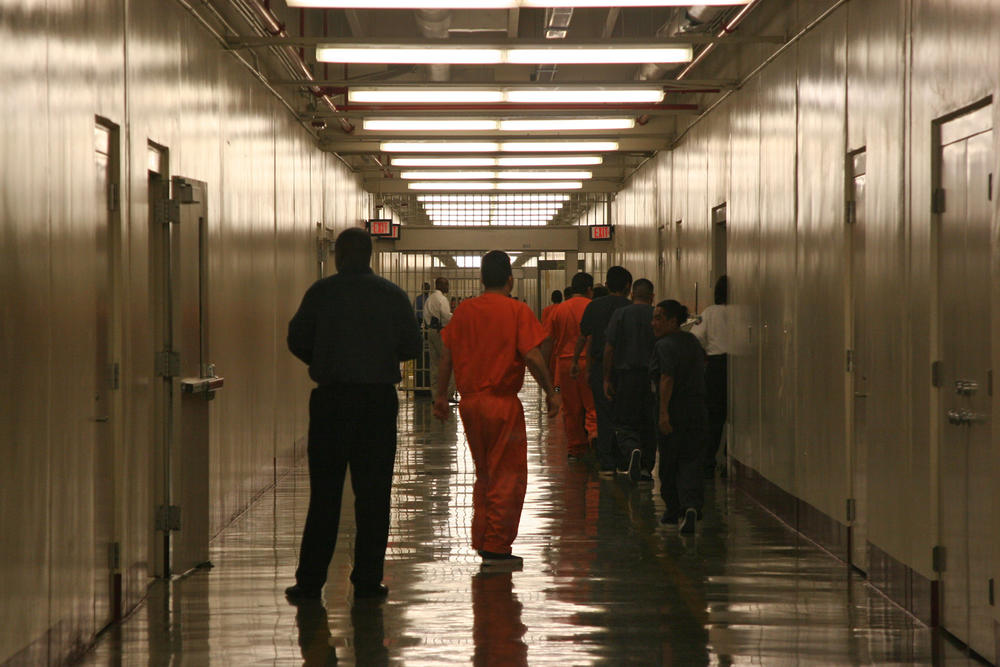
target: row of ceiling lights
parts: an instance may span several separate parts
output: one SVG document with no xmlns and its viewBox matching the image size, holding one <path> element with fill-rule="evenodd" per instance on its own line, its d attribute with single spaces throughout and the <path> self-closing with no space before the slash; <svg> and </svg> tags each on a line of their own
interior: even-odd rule
<svg viewBox="0 0 1000 667">
<path fill-rule="evenodd" d="M 347 9 L 464 9 L 468 10 L 483 9 L 555 8 L 568 7 L 577 8 L 600 7 L 658 7 L 702 5 L 709 6 L 747 5 L 751 0 L 698 0 L 694 3 L 690 0 L 286 0 L 287 6 L 297 8 Z"/>
</svg>

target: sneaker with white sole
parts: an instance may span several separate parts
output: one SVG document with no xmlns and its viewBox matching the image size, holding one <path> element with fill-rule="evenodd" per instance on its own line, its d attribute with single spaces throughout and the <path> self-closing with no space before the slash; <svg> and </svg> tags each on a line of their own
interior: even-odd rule
<svg viewBox="0 0 1000 667">
<path fill-rule="evenodd" d="M 680 532 L 683 534 L 694 534 L 695 532 L 697 521 L 697 511 L 693 508 L 688 508 L 685 512 L 680 525 Z"/>
<path fill-rule="evenodd" d="M 637 482 L 640 480 L 642 471 L 641 464 L 641 451 L 638 449 L 633 449 L 629 458 L 628 475 L 630 481 Z"/>
</svg>

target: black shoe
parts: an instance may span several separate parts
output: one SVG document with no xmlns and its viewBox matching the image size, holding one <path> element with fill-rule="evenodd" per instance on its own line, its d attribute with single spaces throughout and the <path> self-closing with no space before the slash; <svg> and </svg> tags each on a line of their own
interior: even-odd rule
<svg viewBox="0 0 1000 667">
<path fill-rule="evenodd" d="M 494 569 L 515 570 L 523 568 L 523 559 L 519 556 L 512 554 L 508 554 L 498 553 L 481 550 L 478 552 L 482 558 L 482 568 L 487 569 Z"/>
<path fill-rule="evenodd" d="M 640 473 L 639 482 L 652 483 L 653 479 L 652 475 L 649 471 L 643 470 Z"/>
<path fill-rule="evenodd" d="M 316 588 L 306 587 L 296 584 L 285 589 L 285 593 L 286 597 L 290 602 L 295 603 L 308 600 L 318 600 L 321 596 L 321 588 Z"/>
<path fill-rule="evenodd" d="M 693 508 L 688 508 L 685 513 L 680 526 L 680 532 L 683 534 L 694 534 L 697 521 L 697 511 Z"/>
<path fill-rule="evenodd" d="M 379 599 L 387 597 L 389 591 L 388 587 L 383 584 L 377 584 L 373 586 L 355 586 L 354 591 L 354 597 L 356 600 L 361 599 Z"/>
<path fill-rule="evenodd" d="M 639 482 L 641 475 L 641 451 L 638 449 L 633 449 L 629 458 L 628 475 L 630 481 L 635 482 Z"/>
<path fill-rule="evenodd" d="M 678 511 L 666 510 L 662 515 L 660 519 L 660 524 L 672 525 L 676 524 L 680 520 L 680 515 Z"/>
</svg>

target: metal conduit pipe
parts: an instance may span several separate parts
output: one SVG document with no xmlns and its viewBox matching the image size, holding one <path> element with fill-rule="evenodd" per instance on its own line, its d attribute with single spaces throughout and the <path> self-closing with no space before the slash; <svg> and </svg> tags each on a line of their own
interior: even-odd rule
<svg viewBox="0 0 1000 667">
<path fill-rule="evenodd" d="M 434 9 L 420 9 L 415 12 L 415 19 L 422 36 L 432 40 L 449 39 L 452 15 L 450 10 Z M 450 80 L 450 66 L 446 64 L 428 64 L 429 79 L 433 82 L 445 82 Z"/>
<path fill-rule="evenodd" d="M 288 35 L 284 25 L 277 18 L 270 9 L 261 4 L 258 0 L 229 0 L 242 14 L 258 24 L 263 31 L 272 37 L 287 37 Z M 275 51 L 291 75 L 310 81 L 314 81 L 315 77 L 297 50 L 291 46 L 275 47 Z M 318 86 L 308 86 L 310 91 L 334 113 L 338 111 L 337 107 L 329 96 Z M 346 118 L 340 117 L 338 121 L 344 133 L 352 133 L 356 127 Z"/>
</svg>

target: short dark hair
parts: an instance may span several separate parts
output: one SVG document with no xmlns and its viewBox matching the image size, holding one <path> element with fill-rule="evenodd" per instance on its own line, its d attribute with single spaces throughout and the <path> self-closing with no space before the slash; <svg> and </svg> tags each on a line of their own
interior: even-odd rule
<svg viewBox="0 0 1000 667">
<path fill-rule="evenodd" d="M 682 325 L 686 322 L 689 316 L 689 312 L 688 308 L 677 301 L 672 299 L 659 302 L 656 307 L 661 309 L 667 319 L 675 319 L 678 325 Z"/>
<path fill-rule="evenodd" d="M 605 284 L 610 291 L 614 293 L 618 293 L 627 292 L 632 282 L 632 277 L 629 271 L 623 267 L 615 265 L 609 268 L 607 272 Z"/>
<path fill-rule="evenodd" d="M 571 284 L 571 289 L 574 294 L 584 295 L 588 290 L 592 289 L 594 282 L 593 276 L 591 274 L 584 272 L 579 272 L 572 277 Z"/>
<path fill-rule="evenodd" d="M 554 290 L 551 294 L 551 302 L 555 304 L 561 303 L 564 297 L 560 290 Z"/>
<path fill-rule="evenodd" d="M 440 290 L 448 283 L 448 279 L 444 277 L 436 277 L 435 280 L 435 289 Z"/>
<path fill-rule="evenodd" d="M 563 293 L 564 299 L 568 299 L 572 296 L 573 292 L 572 287 L 570 286 L 566 286 L 563 291 Z"/>
<path fill-rule="evenodd" d="M 639 298 L 645 300 L 649 299 L 653 296 L 654 290 L 653 284 L 649 279 L 641 278 L 632 283 L 632 292 L 633 298 Z"/>
<path fill-rule="evenodd" d="M 594 299 L 610 295 L 610 290 L 604 285 L 596 285 L 593 289 L 593 295 Z"/>
<path fill-rule="evenodd" d="M 716 283 L 714 290 L 714 303 L 718 305 L 723 305 L 727 303 L 728 295 L 728 279 L 726 275 L 722 275 Z"/>
<path fill-rule="evenodd" d="M 369 268 L 372 252 L 372 242 L 370 234 L 365 230 L 359 227 L 351 227 L 340 233 L 335 240 L 334 251 L 335 266 L 338 272 L 359 272 Z"/>
<path fill-rule="evenodd" d="M 496 288 L 503 287 L 512 273 L 511 265 L 509 256 L 503 251 L 495 250 L 489 252 L 483 256 L 481 263 L 481 278 L 483 283 L 486 288 Z"/>
</svg>

